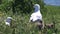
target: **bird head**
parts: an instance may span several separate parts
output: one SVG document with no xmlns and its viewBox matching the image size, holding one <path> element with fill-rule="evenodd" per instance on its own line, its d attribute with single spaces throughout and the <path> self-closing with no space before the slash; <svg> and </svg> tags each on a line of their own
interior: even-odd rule
<svg viewBox="0 0 60 34">
<path fill-rule="evenodd" d="M 7 17 L 7 19 L 12 19 L 12 17 Z"/>
<path fill-rule="evenodd" d="M 39 4 L 35 4 L 34 7 L 34 12 L 38 12 L 39 9 L 40 11 L 40 5 Z"/>
</svg>

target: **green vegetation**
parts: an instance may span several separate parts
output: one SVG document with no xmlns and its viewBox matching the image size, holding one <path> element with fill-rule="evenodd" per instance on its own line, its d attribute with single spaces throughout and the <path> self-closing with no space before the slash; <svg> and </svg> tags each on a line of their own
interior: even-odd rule
<svg viewBox="0 0 60 34">
<path fill-rule="evenodd" d="M 0 1 L 1 2 L 0 5 L 0 34 L 39 34 L 40 32 L 38 28 L 33 24 L 35 23 L 30 23 L 28 22 L 31 14 L 33 12 L 33 8 L 30 8 L 36 3 L 38 3 L 38 1 L 34 2 L 36 1 L 32 0 L 34 1 L 30 0 L 32 1 L 26 0 L 21 0 L 19 1 L 21 2 L 17 2 L 20 0 L 9 0 L 10 1 L 6 0 L 1 0 L 3 1 Z M 54 29 L 56 29 L 57 27 L 56 33 L 59 34 L 60 34 L 60 6 L 44 6 L 44 3 L 40 1 L 39 3 L 41 6 L 41 10 L 43 17 L 44 23 L 52 23 L 54 20 L 55 24 L 55 28 L 52 30 L 53 29 L 47 29 L 46 33 L 44 29 L 44 32 L 47 34 L 51 34 L 55 32 Z M 11 16 L 17 21 L 13 22 L 16 24 L 11 25 L 16 27 L 10 27 L 5 25 L 4 21 L 6 18 L 7 17 L 10 16 Z M 24 2 L 23 3 L 23 1 L 24 1 Z M 25 4 L 24 5 L 24 3 L 25 3 Z M 22 7 L 24 8 L 21 8 Z M 54 18 L 54 19 L 53 20 L 53 18 Z"/>
</svg>

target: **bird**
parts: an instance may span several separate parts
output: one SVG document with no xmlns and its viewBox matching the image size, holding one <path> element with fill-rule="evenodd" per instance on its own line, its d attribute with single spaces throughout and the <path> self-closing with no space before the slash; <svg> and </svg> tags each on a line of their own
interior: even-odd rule
<svg viewBox="0 0 60 34">
<path fill-rule="evenodd" d="M 38 20 L 41 20 L 42 22 L 42 15 L 40 11 L 40 5 L 38 4 L 36 4 L 32 7 L 34 7 L 34 11 L 31 15 L 29 22 L 32 22 L 30 21 L 34 22 Z"/>
<path fill-rule="evenodd" d="M 33 9 L 34 7 L 34 11 L 31 15 L 29 22 L 38 22 L 38 27 L 41 29 L 43 25 L 42 20 L 43 22 L 42 17 L 42 15 L 40 9 L 40 5 L 38 4 L 34 4 Z"/>
<path fill-rule="evenodd" d="M 10 22 L 11 23 L 13 18 L 11 17 L 7 17 L 6 21 L 5 19 L 5 24 L 9 26 L 10 26 Z"/>
</svg>

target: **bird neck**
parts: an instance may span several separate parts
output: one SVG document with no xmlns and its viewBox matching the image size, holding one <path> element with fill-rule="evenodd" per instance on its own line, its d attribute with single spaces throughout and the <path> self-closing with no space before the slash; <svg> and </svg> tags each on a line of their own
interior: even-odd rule
<svg viewBox="0 0 60 34">
<path fill-rule="evenodd" d="M 38 12 L 36 13 L 40 13 L 40 10 L 36 10 L 38 11 L 35 11 L 35 13 Z"/>
</svg>

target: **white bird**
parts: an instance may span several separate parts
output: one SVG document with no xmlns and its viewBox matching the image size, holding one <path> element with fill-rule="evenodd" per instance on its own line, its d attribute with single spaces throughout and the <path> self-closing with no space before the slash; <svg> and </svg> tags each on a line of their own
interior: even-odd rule
<svg viewBox="0 0 60 34">
<path fill-rule="evenodd" d="M 30 18 L 29 22 L 36 22 L 38 28 L 40 29 L 44 29 L 44 22 L 42 22 L 42 15 L 40 11 L 40 5 L 39 4 L 35 4 L 34 7 L 34 13 L 32 13 Z"/>
<path fill-rule="evenodd" d="M 34 13 L 32 13 L 29 21 L 30 23 L 31 21 L 34 22 L 38 20 L 42 21 L 42 15 L 40 11 L 40 5 L 39 4 L 35 4 L 34 7 Z"/>
<path fill-rule="evenodd" d="M 6 25 L 10 26 L 11 20 L 12 22 L 12 17 L 7 17 L 6 21 L 5 22 Z"/>
</svg>

